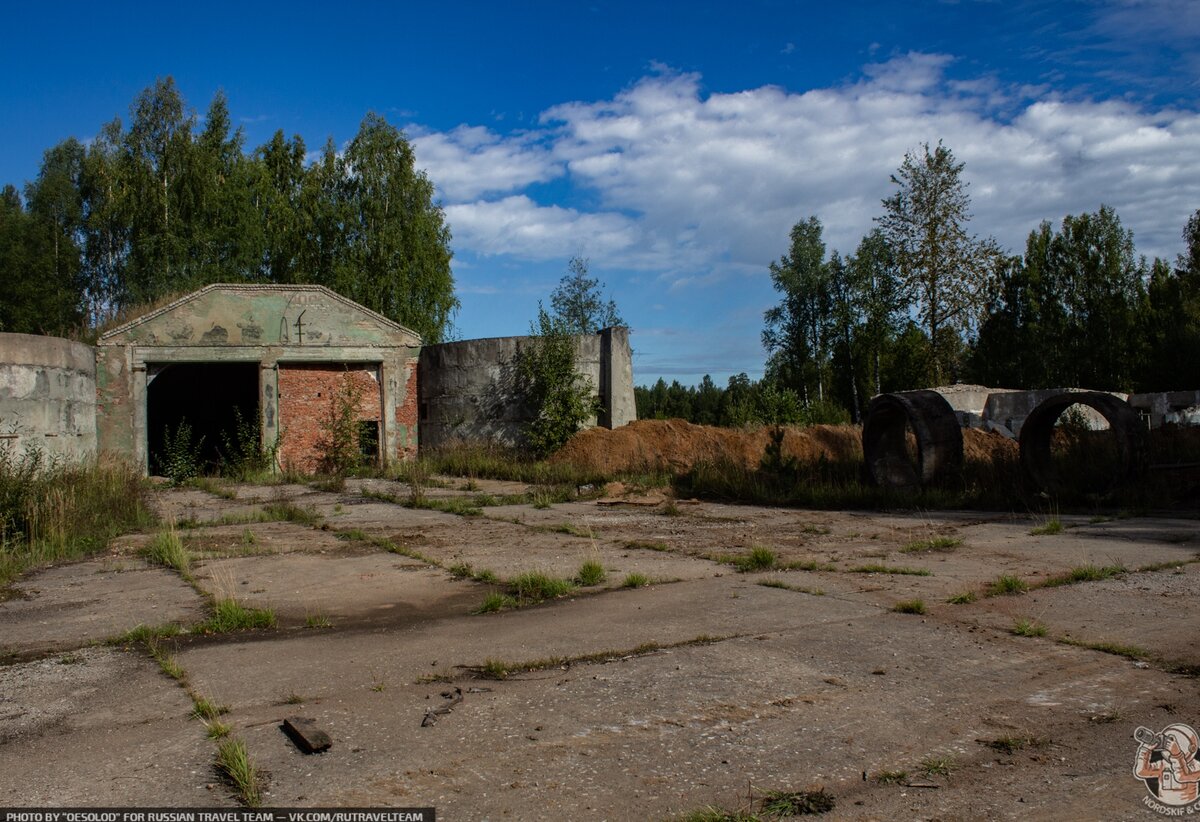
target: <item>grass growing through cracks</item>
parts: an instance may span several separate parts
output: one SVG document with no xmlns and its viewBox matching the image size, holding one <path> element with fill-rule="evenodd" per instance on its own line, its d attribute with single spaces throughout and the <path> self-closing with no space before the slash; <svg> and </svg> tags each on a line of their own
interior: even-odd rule
<svg viewBox="0 0 1200 822">
<path fill-rule="evenodd" d="M 1011 575 L 1002 575 L 987 586 L 985 594 L 990 597 L 1006 595 L 1013 595 L 1023 593 L 1029 590 L 1029 585 L 1018 577 Z"/>
<path fill-rule="evenodd" d="M 660 651 L 678 648 L 714 644 L 734 637 L 730 636 L 714 636 L 703 634 L 688 640 L 664 644 L 648 642 L 626 650 L 608 650 L 572 656 L 555 656 L 515 663 L 491 658 L 473 669 L 479 677 L 491 679 L 504 679 L 513 674 L 544 670 L 577 664 L 605 663 L 642 656 Z"/>
<path fill-rule="evenodd" d="M 205 633 L 222 633 L 245 630 L 275 628 L 277 623 L 273 610 L 248 608 L 231 598 L 214 601 L 212 617 L 198 625 L 197 629 Z"/>
<path fill-rule="evenodd" d="M 919 598 L 897 602 L 892 609 L 894 612 L 907 614 L 922 615 L 926 613 L 926 606 L 923 600 Z"/>
<path fill-rule="evenodd" d="M 227 738 L 220 742 L 216 756 L 216 767 L 232 785 L 239 799 L 248 807 L 258 807 L 261 803 L 261 790 L 259 774 L 250 759 L 244 743 L 239 739 Z"/>
<path fill-rule="evenodd" d="M 644 574 L 635 572 L 627 574 L 622 583 L 622 588 L 639 588 L 650 584 L 650 579 Z"/>
<path fill-rule="evenodd" d="M 953 551 L 962 544 L 962 540 L 958 538 L 944 536 L 911 542 L 901 548 L 901 553 L 923 553 L 934 552 L 945 553 Z"/>
<path fill-rule="evenodd" d="M 1039 588 L 1056 587 L 1086 582 L 1100 581 L 1125 574 L 1128 570 L 1122 565 L 1099 566 L 1088 564 L 1073 568 L 1066 573 L 1050 577 L 1035 586 Z"/>
<path fill-rule="evenodd" d="M 142 551 L 142 555 L 150 562 L 173 569 L 184 575 L 190 573 L 190 566 L 191 558 L 174 526 L 157 532 L 151 540 Z"/>
<path fill-rule="evenodd" d="M 576 576 L 575 580 L 578 585 L 585 586 L 593 586 L 598 585 L 604 581 L 606 577 L 606 573 L 603 566 L 597 560 L 587 560 L 581 564 Z"/>
<path fill-rule="evenodd" d="M 1015 621 L 1012 631 L 1014 635 L 1026 637 L 1043 637 L 1047 635 L 1047 630 L 1046 626 L 1034 620 L 1023 618 Z"/>
<path fill-rule="evenodd" d="M 932 576 L 931 572 L 925 569 L 907 567 L 889 566 L 878 564 L 869 564 L 850 569 L 853 573 L 876 574 L 874 573 L 897 575 Z"/>
<path fill-rule="evenodd" d="M 1041 526 L 1035 528 L 1031 530 L 1030 534 L 1035 536 L 1050 535 L 1057 535 L 1065 529 L 1060 519 L 1055 518 L 1049 520 Z"/>
</svg>

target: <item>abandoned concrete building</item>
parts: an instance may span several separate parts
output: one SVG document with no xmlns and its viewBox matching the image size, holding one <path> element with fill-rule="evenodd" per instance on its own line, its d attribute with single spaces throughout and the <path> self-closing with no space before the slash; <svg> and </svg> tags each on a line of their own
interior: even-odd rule
<svg viewBox="0 0 1200 822">
<path fill-rule="evenodd" d="M 323 422 L 340 391 L 352 401 L 365 456 L 385 464 L 461 438 L 516 443 L 530 412 L 506 378 L 507 368 L 523 337 L 460 341 L 427 346 L 412 331 L 325 288 L 307 285 L 212 284 L 103 333 L 95 347 L 52 337 L 0 333 L 0 444 L 19 452 L 33 446 L 49 454 L 74 458 L 100 449 L 126 455 L 153 471 L 167 435 L 186 421 L 206 458 L 212 459 L 242 425 L 256 426 L 262 443 L 278 445 L 278 464 L 308 471 L 317 469 Z M 613 428 L 635 419 L 631 357 L 627 328 L 614 328 L 576 339 L 576 367 L 598 392 L 602 411 L 591 423 Z"/>
</svg>

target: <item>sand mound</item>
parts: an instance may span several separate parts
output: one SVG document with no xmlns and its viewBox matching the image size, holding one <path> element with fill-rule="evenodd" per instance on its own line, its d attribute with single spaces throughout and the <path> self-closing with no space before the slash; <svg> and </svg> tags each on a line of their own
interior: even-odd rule
<svg viewBox="0 0 1200 822">
<path fill-rule="evenodd" d="M 680 419 L 666 420 L 641 420 L 616 429 L 594 428 L 578 433 L 551 458 L 551 462 L 565 462 L 584 469 L 605 473 L 646 470 L 665 470 L 678 474 L 687 472 L 698 462 L 734 462 L 753 468 L 759 465 L 770 439 L 770 427 L 751 430 L 696 425 Z M 822 457 L 832 461 L 862 461 L 860 428 L 853 426 L 824 426 L 786 428 L 782 452 L 802 462 L 816 462 Z"/>
<path fill-rule="evenodd" d="M 665 420 L 640 420 L 617 429 L 592 428 L 578 433 L 550 458 L 552 462 L 567 463 L 582 469 L 608 474 L 649 470 L 664 470 L 677 474 L 687 473 L 697 462 L 731 462 L 752 469 L 758 467 L 770 440 L 771 428 L 735 429 L 696 425 L 680 419 Z M 783 450 L 785 457 L 792 457 L 802 464 L 817 463 L 822 457 L 831 462 L 862 462 L 861 427 L 849 425 L 819 425 L 802 428 L 785 427 Z M 968 463 L 1015 460 L 1018 455 L 1018 443 L 1000 435 L 972 429 L 963 430 L 965 459 Z"/>
</svg>

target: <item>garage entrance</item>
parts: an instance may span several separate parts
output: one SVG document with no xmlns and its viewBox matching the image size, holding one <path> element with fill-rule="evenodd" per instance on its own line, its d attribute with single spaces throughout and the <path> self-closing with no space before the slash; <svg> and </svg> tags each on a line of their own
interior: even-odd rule
<svg viewBox="0 0 1200 822">
<path fill-rule="evenodd" d="M 227 441 L 236 442 L 238 421 L 258 427 L 259 362 L 201 363 L 147 364 L 147 433 L 150 473 L 162 473 L 169 441 L 177 439 L 182 424 L 190 429 L 190 441 L 204 471 L 214 471 L 219 467 Z"/>
</svg>

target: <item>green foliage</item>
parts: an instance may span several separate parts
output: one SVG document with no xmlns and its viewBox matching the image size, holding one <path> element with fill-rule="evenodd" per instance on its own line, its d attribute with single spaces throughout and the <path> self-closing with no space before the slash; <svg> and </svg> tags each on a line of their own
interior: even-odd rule
<svg viewBox="0 0 1200 822">
<path fill-rule="evenodd" d="M 148 507 L 141 472 L 125 461 L 104 455 L 76 462 L 46 459 L 42 452 L 30 449 L 19 456 L 0 446 L 0 586 L 27 568 L 102 551 L 113 536 L 151 522 L 154 518 Z"/>
<path fill-rule="evenodd" d="M 183 545 L 178 533 L 172 526 L 156 533 L 144 550 L 143 555 L 150 561 L 162 566 L 172 568 L 183 574 L 189 573 L 191 557 Z"/>
<path fill-rule="evenodd" d="M 927 142 L 920 150 L 907 152 L 897 173 L 890 178 L 898 190 L 883 202 L 884 214 L 878 220 L 882 234 L 892 250 L 903 286 L 915 303 L 920 320 L 930 342 L 930 380 L 937 386 L 955 369 L 960 330 L 968 330 L 984 297 L 984 288 L 998 253 L 992 241 L 981 241 L 966 232 L 970 216 L 966 181 L 962 180 L 963 163 L 957 162 L 952 152 L 940 143 L 932 150 Z"/>
<path fill-rule="evenodd" d="M 944 553 L 953 551 L 962 544 L 962 540 L 954 537 L 942 536 L 911 542 L 900 549 L 902 553 L 918 553 L 937 552 Z"/>
<path fill-rule="evenodd" d="M 588 277 L 589 260 L 576 256 L 568 261 L 568 271 L 550 296 L 553 320 L 560 325 L 566 333 L 576 335 L 594 334 L 606 328 L 625 325 L 613 300 L 604 301 L 602 290 L 603 284 L 597 279 Z"/>
<path fill-rule="evenodd" d="M 1029 587 L 1027 583 L 1018 577 L 1011 575 L 1002 575 L 989 584 L 986 590 L 986 595 L 991 596 L 1010 595 L 1022 593 L 1028 591 Z"/>
<path fill-rule="evenodd" d="M 533 603 L 564 596 L 575 590 L 572 582 L 568 580 L 552 577 L 542 572 L 526 572 L 511 579 L 508 584 L 513 594 L 520 600 Z"/>
<path fill-rule="evenodd" d="M 1030 534 L 1035 536 L 1048 535 L 1056 535 L 1061 533 L 1064 529 L 1061 520 L 1054 518 L 1049 520 L 1044 524 L 1031 530 Z"/>
<path fill-rule="evenodd" d="M 897 602 L 893 607 L 894 612 L 906 614 L 923 615 L 927 612 L 926 606 L 923 600 L 919 598 Z"/>
<path fill-rule="evenodd" d="M 581 564 L 576 576 L 576 583 L 582 586 L 594 586 L 601 583 L 605 580 L 606 574 L 603 565 L 595 560 L 588 560 Z"/>
<path fill-rule="evenodd" d="M 544 455 L 556 450 L 578 431 L 581 425 L 600 411 L 599 400 L 589 379 L 575 370 L 575 341 L 563 321 L 553 317 L 539 306 L 537 322 L 532 328 L 532 335 L 519 348 L 512 363 L 516 392 L 531 411 L 531 417 L 523 432 L 527 445 L 534 454 Z"/>
<path fill-rule="evenodd" d="M 206 633 L 224 633 L 245 630 L 276 628 L 276 618 L 274 612 L 269 609 L 246 608 L 231 598 L 218 600 L 214 603 L 212 616 L 206 621 L 196 627 Z"/>
<path fill-rule="evenodd" d="M 1012 629 L 1012 633 L 1018 636 L 1027 637 L 1044 637 L 1047 632 L 1046 626 L 1034 620 L 1026 618 L 1022 618 L 1016 620 Z"/>
<path fill-rule="evenodd" d="M 157 473 L 170 479 L 176 483 L 182 483 L 196 476 L 201 472 L 203 465 L 201 454 L 204 438 L 193 439 L 192 429 L 185 419 L 181 419 L 175 430 L 171 431 L 169 427 L 164 427 L 163 444 L 161 452 L 157 454 Z"/>
<path fill-rule="evenodd" d="M 269 445 L 263 443 L 261 434 L 263 421 L 260 413 L 256 419 L 244 419 L 236 405 L 233 409 L 234 419 L 234 429 L 232 433 L 222 430 L 221 435 L 223 445 L 221 464 L 221 474 L 243 483 L 252 477 L 273 471 L 276 466 L 278 453 L 282 442 L 282 435 L 276 438 L 275 442 Z"/>
<path fill-rule="evenodd" d="M 226 738 L 219 743 L 216 759 L 216 767 L 232 785 L 238 798 L 248 807 L 258 807 L 261 803 L 261 778 L 257 769 L 251 761 L 245 745 L 241 740 Z"/>
<path fill-rule="evenodd" d="M 328 406 L 319 420 L 319 434 L 314 448 L 319 455 L 319 470 L 325 474 L 341 476 L 361 465 L 364 460 L 360 440 L 359 408 L 364 396 L 364 389 L 353 378 L 353 372 L 346 370 L 336 391 L 330 395 Z"/>
<path fill-rule="evenodd" d="M 63 333 L 83 319 L 95 329 L 135 306 L 214 282 L 313 282 L 327 286 L 416 331 L 427 342 L 440 342 L 457 303 L 450 265 L 449 232 L 432 183 L 416 166 L 412 148 L 402 133 L 377 114 L 367 114 L 353 140 L 340 153 L 332 143 L 309 165 L 304 141 L 278 133 L 255 151 L 247 151 L 222 93 L 217 94 L 201 119 L 188 105 L 169 76 L 144 89 L 131 104 L 127 128 L 120 118 L 98 127 L 87 146 L 71 138 L 46 151 L 37 179 L 27 187 L 25 202 L 11 185 L 0 193 L 0 321 L 0 331 Z"/>
<path fill-rule="evenodd" d="M 650 584 L 650 579 L 645 575 L 637 572 L 633 572 L 626 575 L 622 583 L 622 587 L 627 588 L 639 588 Z"/>
</svg>

